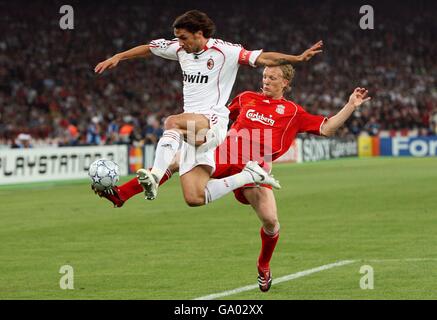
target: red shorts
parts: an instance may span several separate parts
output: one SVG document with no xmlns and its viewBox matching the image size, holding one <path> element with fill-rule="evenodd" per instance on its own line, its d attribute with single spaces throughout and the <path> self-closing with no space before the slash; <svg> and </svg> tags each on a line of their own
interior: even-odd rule
<svg viewBox="0 0 437 320">
<path fill-rule="evenodd" d="M 244 169 L 245 165 L 241 159 L 241 157 L 235 164 L 225 163 L 221 163 L 218 158 L 219 152 L 215 152 L 216 167 L 215 171 L 211 177 L 217 179 L 223 178 L 239 173 Z M 245 204 L 250 204 L 244 195 L 243 191 L 245 188 L 256 187 L 256 184 L 247 184 L 242 187 L 237 189 L 233 191 L 235 197 L 240 203 Z M 262 161 L 258 161 L 259 165 L 267 171 L 271 170 L 269 167 L 264 161 L 260 160 Z M 269 189 L 273 189 L 270 185 L 262 184 L 259 186 L 265 187 Z"/>
</svg>

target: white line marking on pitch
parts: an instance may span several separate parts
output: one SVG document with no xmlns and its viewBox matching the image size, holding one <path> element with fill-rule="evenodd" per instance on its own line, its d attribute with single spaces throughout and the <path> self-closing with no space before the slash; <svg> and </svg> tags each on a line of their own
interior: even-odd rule
<svg viewBox="0 0 437 320">
<path fill-rule="evenodd" d="M 364 259 L 348 260 L 344 260 L 334 263 L 321 266 L 311 269 L 306 270 L 274 279 L 274 284 L 288 281 L 303 277 L 308 275 L 333 268 L 360 262 L 376 262 L 374 263 L 383 262 L 414 262 L 433 261 L 437 261 L 437 258 L 407 258 L 403 259 Z M 254 285 L 250 285 L 226 291 L 219 293 L 208 295 L 193 299 L 195 300 L 211 300 L 247 291 L 253 290 L 258 288 L 258 283 Z"/>
<path fill-rule="evenodd" d="M 350 264 L 357 262 L 357 260 L 343 260 L 338 262 L 329 264 L 306 270 L 274 279 L 274 284 L 276 284 L 292 280 L 322 271 Z M 193 299 L 195 300 L 211 300 L 243 292 L 252 290 L 258 288 L 258 284 L 250 285 L 238 288 L 231 290 L 209 295 Z"/>
</svg>

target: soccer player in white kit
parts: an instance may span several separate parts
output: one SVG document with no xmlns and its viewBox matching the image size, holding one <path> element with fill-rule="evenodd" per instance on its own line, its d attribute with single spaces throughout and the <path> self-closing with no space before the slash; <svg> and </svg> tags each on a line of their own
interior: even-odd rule
<svg viewBox="0 0 437 320">
<path fill-rule="evenodd" d="M 260 50 L 248 51 L 240 45 L 213 38 L 215 26 L 211 19 L 204 13 L 197 10 L 191 10 L 176 18 L 173 24 L 175 39 L 171 40 L 160 39 L 151 41 L 148 45 L 141 45 L 116 55 L 98 64 L 95 69 L 96 74 L 117 66 L 119 61 L 133 58 L 150 56 L 151 53 L 166 59 L 179 61 L 182 70 L 183 80 L 184 112 L 167 118 L 165 124 L 165 130 L 157 146 L 154 163 L 151 170 L 141 169 L 137 172 L 139 182 L 144 187 L 146 200 L 156 199 L 159 182 L 172 162 L 176 153 L 180 149 L 179 173 L 185 200 L 191 205 L 203 205 L 206 197 L 199 200 L 198 194 L 206 192 L 220 195 L 216 198 L 223 196 L 223 190 L 217 182 L 207 188 L 211 175 L 215 169 L 214 150 L 226 137 L 229 111 L 226 106 L 240 65 L 261 66 L 276 66 L 286 64 L 297 64 L 308 60 L 321 51 L 322 42 L 320 41 L 298 56 Z M 263 182 L 279 189 L 279 183 L 255 163 L 249 162 L 243 171 L 227 179 L 224 183 L 231 183 L 234 190 L 246 184 Z"/>
</svg>

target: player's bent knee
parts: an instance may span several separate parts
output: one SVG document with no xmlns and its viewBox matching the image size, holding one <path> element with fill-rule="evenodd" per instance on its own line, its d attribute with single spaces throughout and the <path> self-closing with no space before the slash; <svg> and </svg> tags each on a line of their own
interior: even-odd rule
<svg viewBox="0 0 437 320">
<path fill-rule="evenodd" d="M 190 198 L 185 200 L 188 206 L 192 207 L 196 207 L 205 205 L 205 203 L 204 199 L 196 198 Z"/>
<path fill-rule="evenodd" d="M 177 116 L 171 116 L 167 117 L 164 123 L 164 129 L 166 130 L 175 129 L 179 128 L 178 123 L 178 121 Z"/>
<path fill-rule="evenodd" d="M 186 202 L 188 206 L 192 207 L 196 207 L 205 205 L 205 198 L 204 194 L 187 194 L 189 195 L 184 195 L 185 202 Z"/>
</svg>

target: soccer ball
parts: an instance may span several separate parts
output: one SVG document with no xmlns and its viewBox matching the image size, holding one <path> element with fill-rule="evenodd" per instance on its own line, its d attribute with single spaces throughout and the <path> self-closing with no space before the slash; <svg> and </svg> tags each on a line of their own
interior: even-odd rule
<svg viewBox="0 0 437 320">
<path fill-rule="evenodd" d="M 105 159 L 98 159 L 91 164 L 89 168 L 88 174 L 92 182 L 92 186 L 97 190 L 102 191 L 110 188 L 116 185 L 119 180 L 119 166 L 113 161 Z"/>
</svg>

